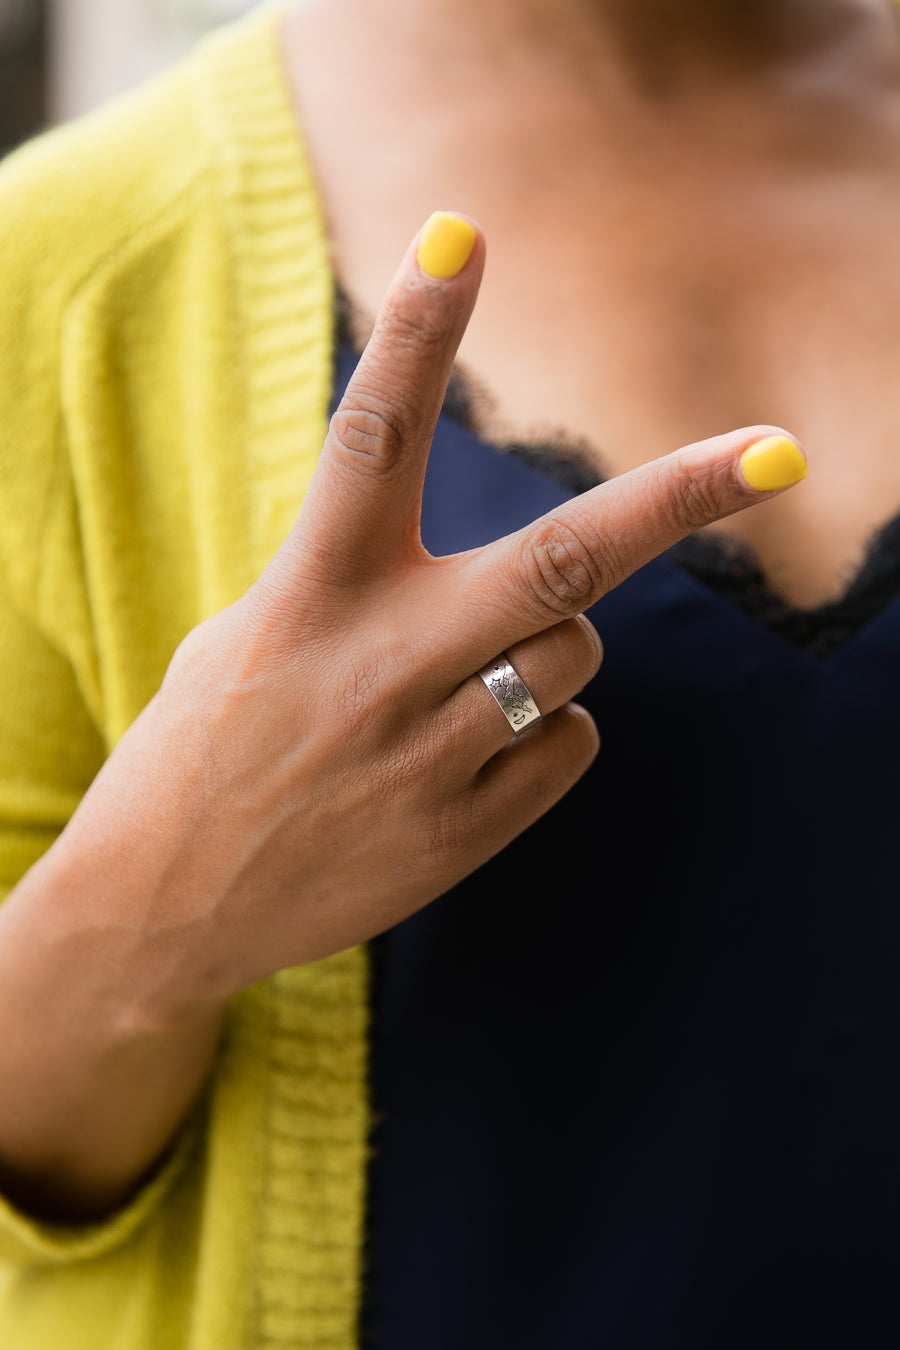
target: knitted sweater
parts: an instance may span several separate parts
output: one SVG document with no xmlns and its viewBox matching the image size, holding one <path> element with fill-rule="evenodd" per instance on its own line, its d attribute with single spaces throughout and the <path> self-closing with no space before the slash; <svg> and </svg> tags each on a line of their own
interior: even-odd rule
<svg viewBox="0 0 900 1350">
<path fill-rule="evenodd" d="M 284 6 L 267 5 L 209 38 L 175 69 L 87 118 L 40 136 L 0 168 L 0 493 L 0 899 L 59 834 L 111 748 L 157 690 L 176 646 L 196 623 L 241 596 L 291 528 L 323 440 L 331 375 L 332 284 L 319 205 L 292 109 L 275 27 Z M 253 1350 L 264 1347 L 350 1347 L 356 1343 L 367 1133 L 365 951 L 359 948 L 314 965 L 287 970 L 233 997 L 220 1050 L 202 1096 L 159 1170 L 132 1202 L 105 1222 L 80 1228 L 41 1224 L 0 1199 L 0 1344 L 13 1350 Z"/>
</svg>

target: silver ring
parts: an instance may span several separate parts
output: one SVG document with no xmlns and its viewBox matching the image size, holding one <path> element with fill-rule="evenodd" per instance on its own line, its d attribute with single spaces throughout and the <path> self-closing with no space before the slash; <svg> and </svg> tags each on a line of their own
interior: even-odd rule
<svg viewBox="0 0 900 1350">
<path fill-rule="evenodd" d="M 482 669 L 478 673 L 502 710 L 514 732 L 518 733 L 541 717 L 534 698 L 504 653 Z"/>
</svg>

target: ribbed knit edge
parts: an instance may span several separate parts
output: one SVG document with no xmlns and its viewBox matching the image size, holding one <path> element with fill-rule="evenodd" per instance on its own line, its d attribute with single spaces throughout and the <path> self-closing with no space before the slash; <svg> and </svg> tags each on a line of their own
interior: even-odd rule
<svg viewBox="0 0 900 1350">
<path fill-rule="evenodd" d="M 207 40 L 200 69 L 201 115 L 215 150 L 234 252 L 236 300 L 246 330 L 249 451 L 260 487 L 254 502 L 254 559 L 261 571 L 291 527 L 317 461 L 324 438 L 333 367 L 333 278 L 320 200 L 292 103 L 280 45 L 280 24 L 289 6 L 281 1 L 264 6 Z"/>
<path fill-rule="evenodd" d="M 247 341 L 248 450 L 255 563 L 260 571 L 290 529 L 316 463 L 325 433 L 333 360 L 333 284 L 320 202 L 292 104 L 280 44 L 280 24 L 288 5 L 268 4 L 206 40 L 197 69 L 201 113 L 220 168 L 224 209 L 234 248 L 236 298 Z M 312 965 L 283 971 L 247 993 L 246 1051 L 265 1060 L 265 1129 L 253 1272 L 235 1272 L 235 1278 L 254 1278 L 254 1302 L 249 1314 L 248 1345 L 308 1350 L 354 1350 L 358 1343 L 369 1117 L 367 1086 L 367 949 L 360 947 Z"/>
<path fill-rule="evenodd" d="M 203 1093 L 197 1100 L 183 1123 L 173 1147 L 150 1181 L 145 1182 L 134 1200 L 121 1209 L 114 1217 L 96 1224 L 85 1223 L 75 1226 L 34 1219 L 0 1196 L 0 1260 L 9 1260 L 12 1264 L 57 1265 L 100 1258 L 118 1249 L 134 1235 L 155 1212 L 161 1202 L 174 1188 L 183 1172 L 194 1162 L 206 1122 L 206 1099 Z"/>
</svg>

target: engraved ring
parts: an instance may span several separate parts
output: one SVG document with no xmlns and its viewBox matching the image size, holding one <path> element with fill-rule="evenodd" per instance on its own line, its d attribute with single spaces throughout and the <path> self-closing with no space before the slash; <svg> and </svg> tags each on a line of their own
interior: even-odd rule
<svg viewBox="0 0 900 1350">
<path fill-rule="evenodd" d="M 534 698 L 504 653 L 477 672 L 501 708 L 515 734 L 542 717 Z"/>
</svg>

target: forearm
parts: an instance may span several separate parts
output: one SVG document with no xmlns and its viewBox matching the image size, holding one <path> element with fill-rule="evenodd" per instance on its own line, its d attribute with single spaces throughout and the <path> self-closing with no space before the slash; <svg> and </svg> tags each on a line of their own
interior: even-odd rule
<svg viewBox="0 0 900 1350">
<path fill-rule="evenodd" d="M 91 914 L 90 896 L 71 893 L 72 879 L 85 880 L 81 869 L 62 867 L 48 854 L 0 907 L 0 1187 L 11 1201 L 38 1218 L 73 1222 L 96 1218 L 127 1201 L 164 1155 L 206 1079 L 220 1039 L 227 1001 L 214 1000 L 161 1017 L 158 1003 L 142 1007 L 145 970 L 139 954 L 147 936 L 102 921 L 103 906 L 89 926 L 79 917 Z"/>
</svg>

